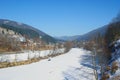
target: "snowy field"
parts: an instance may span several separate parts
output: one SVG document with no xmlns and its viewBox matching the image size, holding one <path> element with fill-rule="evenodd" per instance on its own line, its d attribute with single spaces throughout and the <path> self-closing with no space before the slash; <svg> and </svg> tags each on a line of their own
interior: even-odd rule
<svg viewBox="0 0 120 80">
<path fill-rule="evenodd" d="M 74 48 L 72 49 L 67 53 L 50 59 L 52 60 L 48 61 L 48 59 L 43 60 L 38 62 L 27 65 L 18 66 L 16 67 L 12 67 L 8 68 L 0 69 L 0 80 L 94 80 L 93 71 L 91 63 L 92 62 L 91 59 L 90 52 L 88 51 L 83 50 L 83 49 Z"/>
</svg>

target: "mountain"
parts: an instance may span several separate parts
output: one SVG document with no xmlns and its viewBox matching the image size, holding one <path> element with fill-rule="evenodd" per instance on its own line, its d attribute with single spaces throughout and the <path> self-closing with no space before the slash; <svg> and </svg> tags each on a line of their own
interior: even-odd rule
<svg viewBox="0 0 120 80">
<path fill-rule="evenodd" d="M 106 25 L 102 27 L 91 31 L 83 35 L 67 36 L 57 37 L 54 38 L 66 41 L 78 41 L 89 40 L 94 38 L 98 36 L 99 35 L 104 36 L 106 31 L 108 27 L 107 25 Z"/>
<path fill-rule="evenodd" d="M 57 39 L 67 41 L 72 41 L 80 37 L 80 35 L 77 35 L 73 36 L 67 36 L 55 37 Z"/>
<path fill-rule="evenodd" d="M 78 41 L 85 40 L 89 40 L 93 39 L 99 35 L 102 36 L 104 36 L 107 30 L 108 26 L 106 25 L 102 27 L 91 31 L 83 35 L 78 37 L 76 40 Z"/>
<path fill-rule="evenodd" d="M 48 43 L 51 42 L 53 43 L 56 42 L 56 39 L 55 39 L 49 35 L 31 26 L 26 24 L 17 22 L 15 21 L 4 19 L 0 19 L 0 27 L 2 27 L 15 31 L 15 32 L 20 34 L 23 35 L 27 36 L 29 38 L 37 38 L 42 37 L 42 40 Z"/>
<path fill-rule="evenodd" d="M 112 23 L 113 25 L 117 23 L 117 24 L 120 23 L 120 13 L 118 13 L 118 15 L 114 18 L 113 19 L 110 23 L 104 26 L 97 29 L 91 31 L 83 35 L 78 37 L 76 40 L 79 41 L 84 40 L 88 40 L 93 39 L 99 35 L 104 37 L 106 33 L 108 28 L 109 28 Z"/>
</svg>

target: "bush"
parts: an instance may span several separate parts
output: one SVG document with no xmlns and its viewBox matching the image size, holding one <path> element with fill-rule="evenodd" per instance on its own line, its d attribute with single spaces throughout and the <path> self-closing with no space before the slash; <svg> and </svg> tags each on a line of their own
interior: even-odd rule
<svg viewBox="0 0 120 80">
<path fill-rule="evenodd" d="M 111 74 L 114 74 L 118 69 L 118 62 L 114 61 L 112 64 L 111 70 Z"/>
<path fill-rule="evenodd" d="M 110 66 L 106 66 L 106 69 L 104 70 L 109 71 L 111 70 L 111 67 Z"/>
<path fill-rule="evenodd" d="M 110 77 L 111 76 L 107 73 L 103 74 L 103 75 L 101 79 L 102 80 L 108 80 Z"/>
<path fill-rule="evenodd" d="M 64 44 L 65 48 L 65 52 L 67 52 L 73 47 L 73 43 L 69 41 L 70 42 L 67 42 Z"/>
</svg>

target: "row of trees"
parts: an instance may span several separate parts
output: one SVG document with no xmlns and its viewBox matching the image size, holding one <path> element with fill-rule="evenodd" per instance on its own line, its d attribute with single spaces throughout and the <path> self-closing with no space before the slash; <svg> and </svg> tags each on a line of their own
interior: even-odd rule
<svg viewBox="0 0 120 80">
<path fill-rule="evenodd" d="M 113 51 L 113 46 L 115 41 L 119 39 L 120 39 L 120 22 L 115 22 L 117 23 L 111 23 L 108 28 L 105 36 L 105 46 L 109 54 Z M 110 54 L 109 56 L 111 57 Z"/>
<path fill-rule="evenodd" d="M 109 68 L 109 67 L 107 67 L 109 64 L 112 56 L 111 57 L 111 53 L 115 51 L 114 45 L 116 40 L 117 41 L 119 38 L 120 40 L 120 22 L 115 22 L 117 23 L 113 23 L 109 24 L 106 32 L 104 36 L 103 36 L 99 34 L 97 34 L 99 35 L 90 41 L 89 40 L 89 44 L 87 44 L 87 48 L 89 48 L 89 50 L 92 50 L 92 48 L 94 48 L 93 51 L 93 57 L 94 55 L 93 60 L 94 67 L 96 67 L 96 65 L 99 65 L 100 67 L 100 71 L 102 78 L 104 78 L 105 78 L 106 74 L 105 76 L 106 67 Z M 96 68 L 94 72 L 96 77 L 96 80 L 98 80 L 97 77 L 98 73 L 95 73 L 96 72 Z M 97 64 L 94 62 L 95 61 L 97 60 Z M 106 78 L 110 77 L 108 76 L 108 74 Z M 95 59 L 95 56 L 96 57 L 98 58 Z M 103 80 L 105 79 L 103 79 L 101 79 Z"/>
</svg>

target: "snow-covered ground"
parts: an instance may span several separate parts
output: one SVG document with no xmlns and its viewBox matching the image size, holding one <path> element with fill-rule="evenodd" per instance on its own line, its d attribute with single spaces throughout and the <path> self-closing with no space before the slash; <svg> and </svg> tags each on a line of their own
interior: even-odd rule
<svg viewBox="0 0 120 80">
<path fill-rule="evenodd" d="M 118 62 L 117 63 L 118 68 L 114 74 L 111 74 L 109 71 L 110 77 L 110 79 L 108 80 L 114 80 L 112 79 L 117 80 L 120 80 L 120 77 L 119 78 L 119 79 L 117 77 L 115 76 L 120 76 L 120 43 L 120 39 L 118 39 L 118 40 L 114 42 L 114 45 L 112 49 L 113 49 L 112 58 L 110 62 L 110 66 L 112 67 L 112 63 L 114 62 Z M 113 78 L 117 78 L 118 79 L 115 79 Z"/>
<path fill-rule="evenodd" d="M 0 55 L 0 62 L 11 62 L 18 61 L 16 62 L 20 61 L 24 61 L 29 59 L 41 57 L 45 57 L 49 55 L 56 54 L 64 53 L 65 48 L 64 50 L 64 48 L 61 49 L 51 50 L 37 51 L 24 51 L 24 53 L 12 54 L 10 54 Z"/>
<path fill-rule="evenodd" d="M 53 58 L 52 57 L 50 61 L 47 59 L 34 63 L 28 65 L 24 65 L 20 66 L 7 68 L 1 69 L 0 70 L 0 80 L 94 80 L 93 71 L 91 61 L 92 63 L 91 59 L 91 55 L 89 53 L 91 52 L 82 49 L 74 48 L 72 49 L 67 53 Z"/>
</svg>

